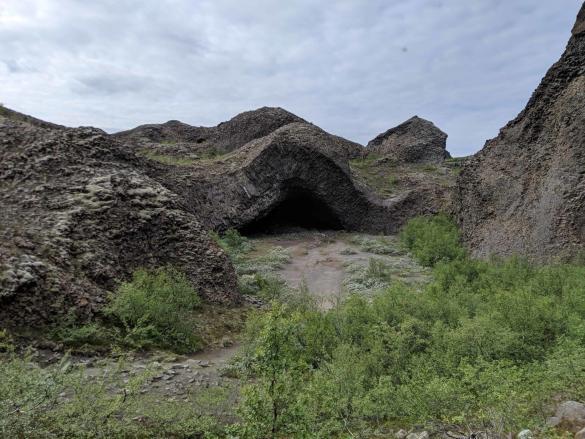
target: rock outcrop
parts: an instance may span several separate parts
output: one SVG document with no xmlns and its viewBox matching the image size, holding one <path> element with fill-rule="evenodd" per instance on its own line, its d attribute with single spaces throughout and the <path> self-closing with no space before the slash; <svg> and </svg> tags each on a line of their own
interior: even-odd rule
<svg viewBox="0 0 585 439">
<path fill-rule="evenodd" d="M 221 154 L 232 151 L 255 139 L 266 136 L 277 129 L 290 123 L 305 121 L 301 118 L 281 108 L 263 107 L 259 109 L 242 113 L 229 120 L 214 127 L 196 127 L 175 120 L 160 124 L 143 125 L 127 131 L 116 133 L 115 137 L 135 145 L 147 146 L 151 144 L 161 144 L 188 147 L 192 153 L 209 154 Z"/>
<path fill-rule="evenodd" d="M 503 128 L 495 139 L 488 141 L 482 150 L 467 162 L 458 179 L 456 201 L 456 215 L 462 228 L 464 238 L 476 256 L 523 254 L 538 259 L 568 255 L 577 252 L 585 243 L 585 58 L 585 4 L 581 9 L 565 52 L 557 63 L 549 70 L 523 111 Z"/>
<path fill-rule="evenodd" d="M 419 168 L 390 195 L 382 195 L 357 178 L 352 163 L 369 163 L 361 145 L 331 134 L 283 110 L 266 108 L 242 114 L 213 129 L 201 129 L 174 122 L 110 136 L 96 128 L 64 128 L 4 109 L 0 118 L 0 184 L 1 240 L 0 249 L 0 322 L 12 325 L 37 325 L 53 321 L 72 311 L 80 317 L 90 317 L 104 305 L 107 295 L 136 268 L 171 264 L 183 270 L 207 302 L 237 303 L 240 299 L 233 267 L 223 252 L 209 237 L 207 231 L 234 228 L 251 233 L 293 227 L 355 230 L 394 233 L 412 216 L 437 212 L 443 208 L 449 188 L 435 183 L 447 177 L 439 173 L 429 180 Z M 208 142 L 223 153 L 198 156 L 197 147 Z M 203 131 L 209 135 L 199 143 Z M 381 164 L 394 172 L 398 169 Z"/>
<path fill-rule="evenodd" d="M 200 222 L 181 205 L 179 197 L 142 172 L 138 165 L 141 159 L 126 150 L 110 136 L 95 128 L 70 129 L 52 125 L 3 108 L 0 117 L 0 275 L 0 321 L 4 325 L 37 325 L 51 322 L 72 311 L 80 317 L 92 316 L 103 304 L 107 295 L 137 267 L 155 267 L 171 264 L 183 270 L 203 297 L 210 301 L 229 303 L 239 302 L 235 273 L 226 255 L 208 236 Z"/>
<path fill-rule="evenodd" d="M 402 163 L 442 163 L 446 158 L 450 158 L 450 154 L 446 151 L 446 141 L 448 136 L 431 122 L 415 116 L 399 125 L 384 132 L 369 142 L 367 146 L 367 151 Z"/>
<path fill-rule="evenodd" d="M 268 135 L 250 142 L 228 155 L 181 166 L 152 162 L 149 175 L 181 197 L 184 204 L 209 228 L 219 230 L 230 228 L 262 230 L 273 226 L 287 217 L 298 225 L 389 233 L 396 232 L 407 219 L 420 214 L 437 212 L 444 202 L 445 192 L 433 185 L 424 185 L 397 193 L 392 197 L 384 199 L 354 181 L 347 158 L 363 155 L 363 148 L 354 143 L 330 134 L 311 124 L 298 122 L 282 127 Z"/>
</svg>

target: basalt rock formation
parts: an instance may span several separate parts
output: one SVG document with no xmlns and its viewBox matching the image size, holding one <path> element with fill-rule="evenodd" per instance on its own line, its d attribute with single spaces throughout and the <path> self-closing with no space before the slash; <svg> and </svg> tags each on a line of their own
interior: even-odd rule
<svg viewBox="0 0 585 439">
<path fill-rule="evenodd" d="M 456 200 L 456 215 L 463 231 L 464 237 L 476 256 L 523 254 L 538 259 L 574 254 L 585 245 L 585 4 L 581 9 L 565 52 L 557 63 L 549 70 L 523 111 L 503 128 L 495 139 L 488 141 L 482 150 L 469 160 L 458 178 Z"/>
<path fill-rule="evenodd" d="M 368 152 L 374 153 L 398 162 L 407 163 L 441 163 L 450 156 L 446 149 L 447 134 L 442 131 L 431 122 L 415 116 L 395 127 L 390 129 L 379 135 L 368 143 L 367 148 Z"/>
<path fill-rule="evenodd" d="M 200 127 L 192 126 L 176 120 L 170 121 L 163 124 L 153 124 L 143 125 L 127 131 L 116 133 L 114 136 L 132 145 L 145 146 L 155 144 L 163 144 L 185 149 L 195 157 L 202 154 L 220 154 L 232 151 L 255 139 L 262 137 L 285 125 L 295 122 L 305 122 L 303 119 L 281 108 L 264 107 L 259 109 L 242 113 L 229 120 L 214 127 Z"/>
<path fill-rule="evenodd" d="M 251 142 L 229 155 L 211 161 L 185 166 L 159 165 L 151 175 L 181 197 L 202 222 L 210 228 L 217 229 L 235 228 L 261 231 L 279 223 L 293 222 L 298 225 L 378 232 L 394 232 L 410 217 L 437 208 L 437 191 L 430 189 L 402 193 L 391 199 L 383 200 L 356 185 L 352 178 L 347 156 L 350 149 L 355 149 L 354 156 L 362 152 L 360 146 L 331 135 L 313 125 L 305 123 L 294 123 L 278 129 L 269 135 Z"/>
<path fill-rule="evenodd" d="M 92 316 L 103 304 L 107 295 L 137 267 L 155 267 L 171 264 L 183 270 L 203 297 L 210 301 L 234 303 L 240 300 L 234 271 L 226 255 L 209 237 L 198 220 L 181 206 L 179 198 L 140 170 L 138 158 L 101 130 L 90 128 L 70 129 L 46 123 L 3 108 L 0 112 L 0 319 L 3 325 L 37 325 L 50 322 L 72 311 L 81 318 Z"/>
<path fill-rule="evenodd" d="M 265 108 L 240 115 L 214 128 L 202 129 L 175 122 L 144 127 L 111 136 L 96 128 L 64 128 L 4 109 L 0 117 L 0 220 L 0 322 L 33 325 L 51 322 L 73 310 L 80 318 L 93 316 L 106 301 L 107 296 L 138 267 L 157 267 L 170 264 L 183 270 L 206 301 L 236 304 L 240 299 L 233 267 L 223 251 L 209 238 L 208 231 L 235 228 L 247 233 L 283 230 L 283 226 L 393 233 L 410 217 L 442 210 L 448 197 L 449 185 L 436 184 L 438 180 L 421 178 L 400 184 L 389 194 L 381 194 L 356 176 L 356 166 L 369 163 L 362 146 L 329 133 L 281 109 Z M 217 154 L 201 155 L 201 145 L 209 143 Z M 398 168 L 385 166 L 385 171 L 398 172 Z"/>
</svg>

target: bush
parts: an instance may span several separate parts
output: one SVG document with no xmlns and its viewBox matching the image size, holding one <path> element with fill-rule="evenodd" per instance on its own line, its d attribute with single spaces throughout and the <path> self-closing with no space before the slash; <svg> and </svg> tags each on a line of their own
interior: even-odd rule
<svg viewBox="0 0 585 439">
<path fill-rule="evenodd" d="M 150 271 L 142 269 L 135 272 L 130 282 L 123 283 L 118 289 L 107 309 L 107 313 L 115 318 L 123 327 L 125 340 L 130 344 L 138 348 L 149 347 L 169 348 L 179 352 L 186 352 L 196 350 L 201 347 L 201 341 L 196 335 L 196 323 L 193 317 L 193 312 L 200 304 L 200 299 L 185 274 L 175 269 L 169 267 Z"/>
<path fill-rule="evenodd" d="M 465 257 L 465 252 L 460 243 L 460 239 L 458 230 L 456 226 L 449 218 L 444 215 L 438 215 L 434 217 L 418 217 L 411 220 L 404 226 L 400 234 L 400 238 L 402 243 L 423 266 L 432 266 L 441 261 L 451 261 Z"/>
<path fill-rule="evenodd" d="M 250 384 L 243 402 L 244 422 L 259 428 L 263 436 L 274 424 L 271 415 L 274 401 L 279 414 L 277 431 L 285 435 L 296 428 L 319 437 L 342 437 L 350 432 L 354 437 L 366 437 L 373 426 L 389 424 L 404 427 L 429 423 L 456 424 L 501 435 L 526 428 L 545 436 L 544 420 L 557 399 L 585 398 L 582 383 L 585 374 L 585 267 L 574 264 L 537 266 L 519 258 L 485 261 L 470 260 L 460 245 L 456 228 L 446 217 L 419 219 L 409 223 L 402 234 L 403 241 L 419 259 L 432 266 L 433 279 L 429 284 L 410 287 L 399 283 L 388 283 L 384 266 L 374 261 L 353 277 L 353 283 L 363 290 L 367 281 L 383 279 L 386 285 L 369 299 L 359 294 L 351 294 L 344 303 L 325 313 L 303 308 L 276 308 L 253 321 L 252 353 L 242 362 L 256 380 Z M 278 377 L 280 393 L 270 395 L 270 383 L 263 368 L 269 359 L 271 377 Z"/>
</svg>

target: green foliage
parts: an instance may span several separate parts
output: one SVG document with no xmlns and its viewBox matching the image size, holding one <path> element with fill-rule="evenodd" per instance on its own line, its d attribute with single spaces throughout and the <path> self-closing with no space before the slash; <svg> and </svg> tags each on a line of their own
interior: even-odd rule
<svg viewBox="0 0 585 439">
<path fill-rule="evenodd" d="M 343 287 L 350 293 L 357 293 L 365 295 L 371 295 L 384 289 L 390 285 L 391 279 L 390 270 L 387 264 L 383 260 L 375 258 L 370 258 L 367 267 L 360 264 L 351 264 L 346 267 L 347 275 L 343 283 Z"/>
<path fill-rule="evenodd" d="M 351 244 L 357 245 L 360 249 L 362 251 L 380 255 L 398 255 L 402 253 L 401 249 L 399 249 L 397 243 L 395 242 L 389 237 L 384 236 L 374 237 L 360 235 L 356 235 L 350 239 Z"/>
<path fill-rule="evenodd" d="M 12 356 L 0 360 L 0 436 L 8 438 L 43 438 L 47 437 L 64 438 L 106 438 L 113 437 L 136 438 L 155 438 L 166 437 L 185 438 L 202 437 L 209 438 L 226 437 L 222 425 L 213 416 L 215 410 L 225 410 L 226 389 L 200 390 L 196 396 L 190 396 L 188 403 L 161 400 L 156 395 L 144 394 L 140 391 L 151 376 L 151 372 L 147 371 L 123 381 L 119 372 L 125 367 L 123 360 L 97 380 L 86 377 L 82 368 L 73 367 L 66 357 L 59 365 L 42 368 L 32 363 L 28 357 L 22 359 Z"/>
<path fill-rule="evenodd" d="M 107 313 L 114 317 L 123 326 L 125 342 L 138 348 L 149 347 L 159 347 L 172 349 L 178 352 L 187 352 L 199 349 L 202 344 L 195 332 L 196 323 L 193 318 L 193 312 L 200 304 L 200 299 L 185 274 L 175 269 L 169 267 L 158 269 L 153 271 L 139 270 L 135 272 L 131 281 L 123 283 L 113 297 L 107 309 Z"/>
<path fill-rule="evenodd" d="M 235 229 L 229 229 L 221 236 L 214 232 L 212 236 L 224 251 L 233 258 L 236 258 L 250 252 L 254 248 L 250 240 L 243 236 Z"/>
<path fill-rule="evenodd" d="M 239 277 L 239 285 L 241 293 L 258 297 L 266 301 L 271 301 L 282 297 L 282 296 L 286 290 L 286 284 L 283 280 L 276 276 L 270 275 L 265 275 L 258 273 L 253 274 L 245 274 Z"/>
<path fill-rule="evenodd" d="M 10 352 L 14 350 L 14 344 L 12 338 L 8 332 L 7 330 L 1 329 L 0 330 L 0 353 L 5 352 Z"/>
<path fill-rule="evenodd" d="M 466 425 L 500 434 L 525 428 L 545 432 L 544 420 L 553 400 L 561 398 L 584 399 L 585 358 L 585 267 L 573 264 L 534 266 L 521 259 L 482 261 L 468 259 L 458 243 L 457 230 L 445 217 L 421 219 L 408 226 L 402 237 L 416 255 L 434 266 L 432 282 L 415 288 L 399 283 L 390 283 L 370 300 L 356 293 L 331 311 L 320 313 L 311 308 L 296 308 L 279 305 L 250 322 L 250 348 L 241 363 L 252 378 L 241 405 L 242 421 L 239 428 L 251 437 L 286 437 L 292 431 L 303 432 L 300 437 L 367 437 L 366 432 L 379 425 L 399 425 L 403 427 L 427 422 Z M 363 272 L 364 277 L 385 279 L 387 272 L 382 264 L 373 261 Z"/>
<path fill-rule="evenodd" d="M 455 224 L 447 217 L 443 215 L 438 215 L 434 217 L 418 217 L 411 220 L 405 225 L 400 234 L 400 238 L 402 243 L 423 266 L 433 266 L 440 261 L 449 261 L 465 257 L 465 252 L 460 243 L 459 233 Z"/>
</svg>

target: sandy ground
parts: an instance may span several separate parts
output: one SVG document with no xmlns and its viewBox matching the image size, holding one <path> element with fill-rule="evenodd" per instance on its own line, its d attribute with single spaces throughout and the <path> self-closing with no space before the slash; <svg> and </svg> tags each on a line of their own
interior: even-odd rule
<svg viewBox="0 0 585 439">
<path fill-rule="evenodd" d="M 306 232 L 290 235 L 260 237 L 253 240 L 261 251 L 274 246 L 280 246 L 286 248 L 292 257 L 290 262 L 281 269 L 276 272 L 291 288 L 298 288 L 304 282 L 310 293 L 316 297 L 322 309 L 330 309 L 346 296 L 343 286 L 350 265 L 358 265 L 367 266 L 371 258 L 382 260 L 393 272 L 396 278 L 406 282 L 416 281 L 424 277 L 424 270 L 414 263 L 411 258 L 400 251 L 396 236 L 388 236 L 383 239 L 396 249 L 392 254 L 378 254 L 366 251 L 351 240 L 357 236 L 367 239 L 379 239 L 379 236 L 338 232 Z"/>
</svg>

